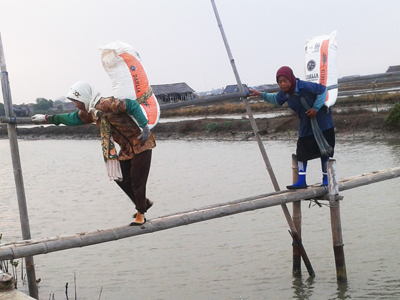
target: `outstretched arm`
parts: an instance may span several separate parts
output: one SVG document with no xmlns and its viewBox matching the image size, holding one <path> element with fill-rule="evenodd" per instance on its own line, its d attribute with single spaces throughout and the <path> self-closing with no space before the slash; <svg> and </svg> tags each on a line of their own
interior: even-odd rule
<svg viewBox="0 0 400 300">
<path fill-rule="evenodd" d="M 85 125 L 85 121 L 84 123 L 79 116 L 79 111 L 77 111 L 73 113 L 50 115 L 48 117 L 48 123 L 49 123 L 57 125 L 63 124 L 69 126 Z"/>
<path fill-rule="evenodd" d="M 276 95 L 278 94 L 274 93 L 260 92 L 254 89 L 249 89 L 250 93 L 250 96 L 261 96 L 261 98 L 265 101 L 269 103 L 278 105 L 277 101 L 276 100 Z"/>
<path fill-rule="evenodd" d="M 63 124 L 69 126 L 74 126 L 86 124 L 83 122 L 79 116 L 79 111 L 77 111 L 73 113 L 50 115 L 36 114 L 31 117 L 32 122 L 38 124 L 53 124 L 58 125 Z"/>
</svg>

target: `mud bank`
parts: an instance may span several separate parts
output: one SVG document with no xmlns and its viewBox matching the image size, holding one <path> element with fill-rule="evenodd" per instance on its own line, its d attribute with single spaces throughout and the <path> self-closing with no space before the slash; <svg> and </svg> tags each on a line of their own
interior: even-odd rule
<svg viewBox="0 0 400 300">
<path fill-rule="evenodd" d="M 249 121 L 245 116 L 241 119 L 204 119 L 189 121 L 159 123 L 153 130 L 157 140 L 170 139 L 191 139 L 250 140 L 255 138 Z M 385 124 L 386 113 L 350 113 L 348 114 L 334 114 L 333 116 L 336 129 L 336 136 L 338 140 L 400 140 L 400 129 L 393 128 Z M 95 139 L 99 138 L 99 129 L 94 125 L 78 126 L 74 127 L 60 126 L 51 126 L 45 126 L 25 127 L 19 126 L 17 129 L 18 138 L 23 139 Z M 264 119 L 256 119 L 256 121 L 260 134 L 264 140 L 292 140 L 297 138 L 298 118 L 294 115 Z M 6 126 L 0 127 L 0 138 L 4 139 L 8 138 Z"/>
</svg>

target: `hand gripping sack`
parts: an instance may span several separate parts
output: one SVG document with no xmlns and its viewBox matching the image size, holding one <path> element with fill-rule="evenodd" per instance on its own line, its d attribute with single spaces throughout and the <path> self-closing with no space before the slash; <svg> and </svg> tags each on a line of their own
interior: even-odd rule
<svg viewBox="0 0 400 300">
<path fill-rule="evenodd" d="M 336 35 L 337 31 L 333 31 L 330 35 L 327 35 L 309 38 L 306 42 L 305 47 L 305 58 L 306 56 L 305 64 L 306 80 L 312 82 L 323 84 L 328 88 L 328 93 L 324 104 L 328 107 L 332 106 L 336 101 L 338 93 L 338 78 L 336 64 L 337 50 Z"/>
<path fill-rule="evenodd" d="M 160 116 L 160 108 L 157 100 L 150 87 L 146 73 L 139 54 L 129 45 L 119 41 L 115 41 L 105 46 L 101 46 L 100 49 L 102 65 L 109 76 L 111 80 L 114 97 L 120 99 L 128 99 L 135 100 L 139 103 L 142 110 L 149 122 L 148 125 L 150 129 L 156 125 Z M 132 119 L 137 123 L 133 116 Z"/>
</svg>

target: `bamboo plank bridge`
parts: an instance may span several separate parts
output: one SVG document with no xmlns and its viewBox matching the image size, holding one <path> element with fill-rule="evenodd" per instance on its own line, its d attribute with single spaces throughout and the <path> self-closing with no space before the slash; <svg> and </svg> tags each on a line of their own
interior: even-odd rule
<svg viewBox="0 0 400 300">
<path fill-rule="evenodd" d="M 3 244 L 0 244 L 0 260 L 7 260 L 49 253 L 68 249 L 88 246 L 159 231 L 209 220 L 228 216 L 240 213 L 274 206 L 301 200 L 304 199 L 323 199 L 329 192 L 327 187 L 309 187 L 309 188 L 295 192 L 288 191 L 288 190 L 255 196 L 215 205 L 169 215 L 149 220 L 143 225 L 139 227 L 125 226 L 89 232 L 80 233 L 68 236 L 59 236 L 35 240 L 28 240 Z M 339 191 L 343 191 L 378 182 L 395 178 L 400 177 L 400 167 L 383 170 L 348 178 L 343 179 L 339 181 Z"/>
</svg>

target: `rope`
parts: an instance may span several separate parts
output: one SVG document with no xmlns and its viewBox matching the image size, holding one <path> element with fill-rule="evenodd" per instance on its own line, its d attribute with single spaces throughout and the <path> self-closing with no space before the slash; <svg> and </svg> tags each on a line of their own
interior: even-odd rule
<svg viewBox="0 0 400 300">
<path fill-rule="evenodd" d="M 312 118 L 311 121 L 312 130 L 322 156 L 327 156 L 327 157 L 331 156 L 331 155 L 333 151 L 332 147 L 329 145 L 324 136 L 318 125 L 316 118 Z M 305 101 L 304 97 L 301 97 L 301 101 L 306 110 L 309 110 L 310 108 L 306 101 Z"/>
<path fill-rule="evenodd" d="M 151 96 L 153 92 L 151 87 L 149 87 L 149 89 L 142 95 L 138 98 L 135 100 L 140 104 L 144 103 L 147 104 L 146 102 L 149 97 L 150 99 L 150 95 Z"/>
</svg>

